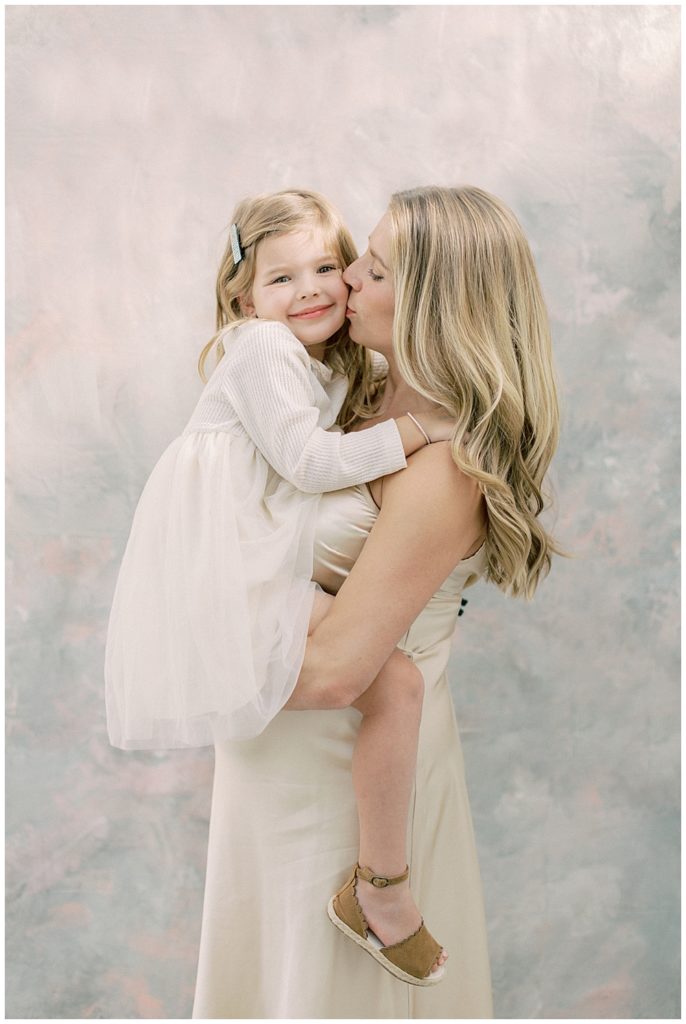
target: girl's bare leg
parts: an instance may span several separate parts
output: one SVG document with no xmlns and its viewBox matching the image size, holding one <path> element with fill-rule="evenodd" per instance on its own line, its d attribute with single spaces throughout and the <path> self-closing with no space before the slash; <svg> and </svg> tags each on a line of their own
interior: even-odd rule
<svg viewBox="0 0 686 1024">
<path fill-rule="evenodd" d="M 421 673 L 403 653 L 396 650 L 368 689 L 352 705 L 363 714 L 353 756 L 353 783 L 357 800 L 360 834 L 359 862 L 383 877 L 403 874 L 407 863 L 406 850 L 408 813 L 414 780 L 424 687 Z M 409 881 L 384 888 L 377 888 L 363 879 L 358 879 L 356 889 L 357 897 L 369 926 L 386 946 L 402 940 L 417 930 L 423 920 L 409 889 Z M 443 950 L 433 970 L 445 962 L 448 954 Z"/>
<path fill-rule="evenodd" d="M 403 874 L 407 863 L 406 850 L 408 812 L 414 780 L 424 687 L 422 674 L 403 653 L 396 649 L 368 689 L 351 705 L 363 714 L 352 762 L 353 784 L 357 801 L 360 835 L 359 863 L 384 876 Z M 384 945 L 394 944 L 416 931 L 422 919 L 409 888 L 409 881 L 379 889 L 362 879 L 357 879 L 356 894 L 368 924 Z M 310 624 L 311 633 L 327 613 L 333 601 L 331 596 L 317 593 Z M 432 971 L 445 962 L 447 955 L 444 949 Z"/>
</svg>

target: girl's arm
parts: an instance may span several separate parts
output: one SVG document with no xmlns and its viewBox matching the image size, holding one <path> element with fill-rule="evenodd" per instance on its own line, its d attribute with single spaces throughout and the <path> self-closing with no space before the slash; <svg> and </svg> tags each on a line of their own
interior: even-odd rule
<svg viewBox="0 0 686 1024">
<path fill-rule="evenodd" d="M 325 430 L 318 425 L 320 416 L 307 351 L 285 326 L 274 321 L 257 322 L 226 350 L 227 363 L 222 386 L 249 436 L 266 459 L 279 474 L 302 491 L 316 494 L 372 480 L 406 467 L 406 456 L 425 445 L 424 438 L 408 417 L 401 417 L 399 421 L 389 420 L 363 431 L 347 434 Z"/>
<path fill-rule="evenodd" d="M 367 689 L 405 633 L 442 583 L 483 534 L 486 523 L 483 499 L 476 483 L 456 468 L 447 444 L 435 444 L 414 456 L 405 470 L 384 480 L 383 507 L 353 569 L 339 591 L 328 614 L 311 634 L 298 683 L 286 707 L 293 709 L 308 709 L 346 707 Z"/>
</svg>

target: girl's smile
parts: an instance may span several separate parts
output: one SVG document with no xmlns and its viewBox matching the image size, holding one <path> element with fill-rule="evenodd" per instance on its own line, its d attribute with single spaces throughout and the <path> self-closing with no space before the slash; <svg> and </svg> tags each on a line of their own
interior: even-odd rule
<svg viewBox="0 0 686 1024">
<path fill-rule="evenodd" d="M 289 314 L 291 318 L 300 319 L 313 319 L 322 315 L 333 308 L 333 304 L 327 304 L 309 308 L 298 313 Z"/>
<path fill-rule="evenodd" d="M 254 281 L 250 294 L 243 299 L 242 306 L 246 315 L 279 321 L 287 326 L 315 358 L 323 358 L 326 343 L 344 323 L 349 290 L 342 277 L 343 268 L 339 258 L 332 252 L 330 240 L 320 227 L 313 226 L 310 230 L 306 229 L 268 236 L 260 244 L 257 250 Z"/>
</svg>

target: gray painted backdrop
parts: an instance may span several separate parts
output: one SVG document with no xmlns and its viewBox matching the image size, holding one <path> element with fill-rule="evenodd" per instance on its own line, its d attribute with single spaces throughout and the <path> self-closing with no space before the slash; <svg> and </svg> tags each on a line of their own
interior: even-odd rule
<svg viewBox="0 0 686 1024">
<path fill-rule="evenodd" d="M 487 906 L 498 1017 L 673 1017 L 678 1015 L 678 560 L 679 12 L 673 7 L 393 7 L 35 7 L 8 7 L 8 514 L 8 1016 L 13 1017 L 189 1017 L 198 941 L 212 769 L 211 752 L 126 755 L 107 746 L 103 710 L 102 657 L 109 603 L 137 497 L 158 455 L 183 426 L 200 390 L 195 358 L 213 329 L 213 282 L 233 202 L 251 192 L 304 184 L 324 191 L 343 212 L 362 248 L 391 191 L 415 184 L 477 184 L 503 197 L 520 217 L 534 249 L 552 317 L 564 415 L 563 436 L 553 478 L 558 498 L 557 534 L 576 558 L 558 562 L 533 604 L 518 603 L 483 585 L 473 591 L 455 638 L 451 680 L 462 730 Z"/>
</svg>

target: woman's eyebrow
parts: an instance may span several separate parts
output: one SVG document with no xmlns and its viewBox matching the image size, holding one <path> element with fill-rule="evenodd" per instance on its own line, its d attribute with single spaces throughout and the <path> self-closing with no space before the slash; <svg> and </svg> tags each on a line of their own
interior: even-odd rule
<svg viewBox="0 0 686 1024">
<path fill-rule="evenodd" d="M 369 250 L 371 256 L 376 260 L 388 271 L 389 269 L 379 255 L 370 247 Z"/>
</svg>

